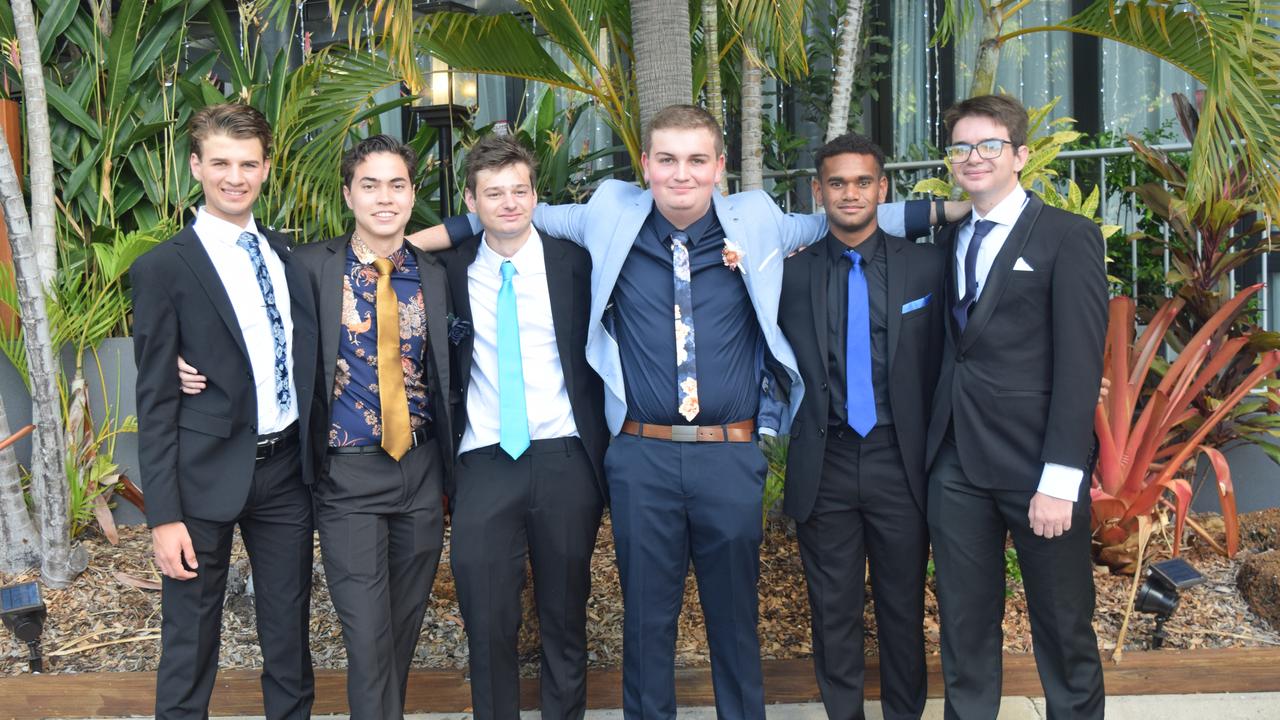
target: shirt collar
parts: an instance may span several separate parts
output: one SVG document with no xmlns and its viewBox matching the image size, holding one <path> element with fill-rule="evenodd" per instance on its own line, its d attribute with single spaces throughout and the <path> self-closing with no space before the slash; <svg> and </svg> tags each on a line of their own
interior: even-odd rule
<svg viewBox="0 0 1280 720">
<path fill-rule="evenodd" d="M 231 245 L 237 245 L 239 237 L 243 232 L 250 232 L 260 239 L 262 236 L 252 216 L 249 219 L 246 225 L 242 227 L 217 217 L 211 213 L 202 205 L 198 210 L 193 224 L 193 228 L 199 237 L 206 240 Z"/>
<path fill-rule="evenodd" d="M 486 270 L 495 274 L 500 274 L 502 262 L 510 260 L 515 267 L 517 275 L 527 275 L 542 274 L 545 270 L 543 243 L 537 230 L 531 226 L 529 237 L 516 253 L 509 258 L 503 256 L 489 247 L 482 234 L 476 259 Z"/>
<path fill-rule="evenodd" d="M 973 223 L 979 220 L 988 220 L 1001 225 L 1011 226 L 1015 224 L 1022 210 L 1028 199 L 1028 194 L 1018 183 L 1013 190 L 993 208 L 985 217 L 979 214 L 975 207 L 971 212 L 970 222 Z"/>
<path fill-rule="evenodd" d="M 712 228 L 716 223 L 714 203 L 703 216 L 682 231 L 689 237 L 690 244 L 696 245 Z M 659 242 L 665 246 L 670 235 L 678 230 L 655 206 L 650 215 L 651 226 L 658 238 Z"/>
<path fill-rule="evenodd" d="M 828 231 L 827 241 L 830 256 L 833 261 L 841 260 L 846 251 L 852 249 L 861 256 L 864 265 L 870 264 L 879 255 L 883 242 L 881 238 L 881 231 L 879 228 L 855 248 L 850 248 Z"/>
<path fill-rule="evenodd" d="M 353 231 L 349 244 L 351 251 L 357 262 L 363 265 L 370 265 L 379 257 L 363 240 L 357 233 Z M 404 241 L 388 258 L 398 267 L 404 264 L 404 258 L 399 257 L 408 253 Z"/>
</svg>

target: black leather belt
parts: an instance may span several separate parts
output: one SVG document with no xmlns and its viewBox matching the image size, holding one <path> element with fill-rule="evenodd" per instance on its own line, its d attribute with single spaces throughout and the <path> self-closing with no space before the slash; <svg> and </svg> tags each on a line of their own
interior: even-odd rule
<svg viewBox="0 0 1280 720">
<path fill-rule="evenodd" d="M 296 420 L 283 430 L 273 433 L 258 436 L 256 444 L 256 460 L 261 461 L 269 458 L 289 446 L 298 439 L 298 424 Z"/>
<path fill-rule="evenodd" d="M 328 455 L 361 455 L 383 453 L 381 445 L 355 445 L 353 446 L 329 446 Z M 412 442 L 411 447 L 416 447 L 423 444 L 435 436 L 433 423 L 426 423 L 412 433 Z"/>
</svg>

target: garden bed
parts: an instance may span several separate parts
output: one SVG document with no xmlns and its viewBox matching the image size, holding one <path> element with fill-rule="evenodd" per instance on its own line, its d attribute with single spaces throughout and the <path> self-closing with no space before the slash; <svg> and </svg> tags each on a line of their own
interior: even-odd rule
<svg viewBox="0 0 1280 720">
<path fill-rule="evenodd" d="M 134 580 L 158 580 L 151 554 L 149 533 L 142 527 L 121 528 L 119 547 L 95 537 L 84 542 L 91 558 L 89 568 L 69 589 L 43 591 L 49 611 L 43 643 L 47 673 L 154 671 L 159 655 L 159 592 L 135 587 Z M 1280 647 L 1280 635 L 1250 611 L 1236 588 L 1236 575 L 1242 558 L 1276 540 L 1263 533 L 1252 532 L 1246 519 L 1241 557 L 1229 561 L 1193 542 L 1183 555 L 1205 574 L 1208 582 L 1185 593 L 1179 608 L 1166 626 L 1168 648 Z M 769 524 L 762 550 L 759 629 L 763 658 L 780 660 L 810 657 L 811 650 L 807 595 L 795 540 L 784 520 Z M 608 519 L 601 529 L 594 561 L 594 584 L 588 611 L 589 661 L 593 669 L 617 667 L 621 661 L 622 610 Z M 415 667 L 425 669 L 465 668 L 468 651 L 445 551 L 419 643 Z M 221 667 L 250 669 L 261 665 L 251 600 L 234 577 L 224 616 Z M 317 546 L 317 580 L 312 602 L 311 640 L 314 664 L 319 668 L 345 668 L 340 628 L 323 584 Z M 1096 568 L 1097 606 L 1095 624 L 1103 650 L 1113 648 L 1133 580 Z M 682 666 L 705 666 L 709 661 L 693 577 L 688 584 L 677 646 L 677 663 Z M 1012 584 L 1004 625 L 1006 653 L 1030 653 L 1030 635 L 1021 588 Z M 27 671 L 26 652 L 5 632 L 0 642 L 0 675 L 14 675 Z M 521 644 L 526 675 L 537 671 L 536 622 L 528 611 Z M 1145 649 L 1152 623 L 1149 617 L 1134 614 L 1125 649 Z M 936 607 L 931 584 L 927 594 L 926 643 L 931 656 L 939 652 Z M 875 655 L 874 618 L 867 609 L 867 654 Z M 34 574 L 0 576 L 3 585 L 35 578 Z M 237 542 L 233 564 L 244 567 L 243 551 Z"/>
</svg>

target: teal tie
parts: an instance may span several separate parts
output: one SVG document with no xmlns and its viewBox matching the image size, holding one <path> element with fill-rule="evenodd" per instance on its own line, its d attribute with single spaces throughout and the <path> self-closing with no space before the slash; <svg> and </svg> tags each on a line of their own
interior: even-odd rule
<svg viewBox="0 0 1280 720">
<path fill-rule="evenodd" d="M 501 266 L 502 284 L 498 293 L 497 316 L 498 385 L 500 413 L 500 447 L 515 460 L 530 446 L 530 439 L 526 409 L 516 299 L 512 280 L 516 270 L 510 260 L 504 260 Z"/>
</svg>

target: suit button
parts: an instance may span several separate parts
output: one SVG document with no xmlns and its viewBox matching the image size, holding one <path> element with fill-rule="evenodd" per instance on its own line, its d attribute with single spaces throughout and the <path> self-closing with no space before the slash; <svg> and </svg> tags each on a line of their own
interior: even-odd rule
<svg viewBox="0 0 1280 720">
<path fill-rule="evenodd" d="M 825 434 L 825 428 L 821 428 L 819 429 L 818 430 L 818 435 L 820 436 L 824 436 Z"/>
<path fill-rule="evenodd" d="M 965 361 L 965 355 L 961 354 L 957 356 L 956 361 L 962 363 Z"/>
<path fill-rule="evenodd" d="M 251 432 L 257 433 L 257 428 L 256 424 L 251 424 L 250 428 Z"/>
<path fill-rule="evenodd" d="M 828 390 L 828 383 L 823 382 L 821 386 L 821 389 L 825 391 L 826 390 Z"/>
</svg>

